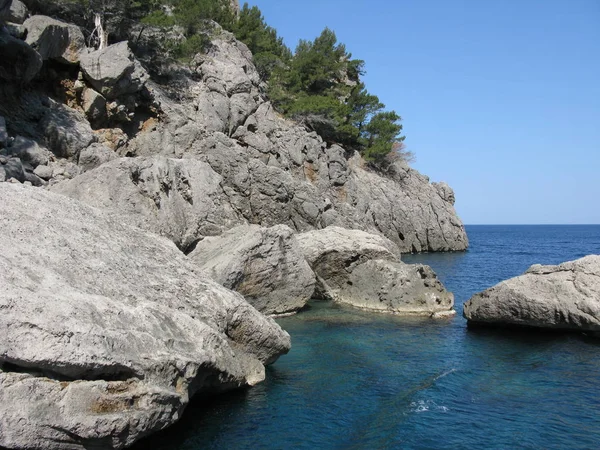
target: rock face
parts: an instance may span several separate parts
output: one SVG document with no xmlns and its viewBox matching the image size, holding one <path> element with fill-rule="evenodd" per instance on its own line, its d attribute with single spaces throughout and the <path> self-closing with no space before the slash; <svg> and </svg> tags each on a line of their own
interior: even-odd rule
<svg viewBox="0 0 600 450">
<path fill-rule="evenodd" d="M 11 0 L 7 3 L 9 3 L 8 13 L 4 19 L 9 22 L 17 24 L 22 24 L 26 19 L 28 15 L 28 11 L 26 6 L 22 2 L 18 0 Z"/>
<path fill-rule="evenodd" d="M 234 228 L 217 237 L 208 237 L 199 242 L 189 257 L 210 275 L 212 279 L 226 287 L 242 294 L 253 306 L 264 314 L 277 315 L 295 312 L 304 307 L 313 294 L 315 285 L 315 276 L 305 260 L 291 229 L 283 224 L 266 229 L 256 225 L 247 225 Z"/>
<path fill-rule="evenodd" d="M 502 282 L 493 287 L 473 296 L 464 306 L 464 315 L 470 324 L 505 326 L 517 326 L 565 330 L 600 332 L 600 255 L 591 255 L 574 261 L 566 262 L 556 266 L 533 265 L 524 274 Z"/>
<path fill-rule="evenodd" d="M 325 229 L 298 234 L 298 241 L 307 261 L 317 276 L 317 285 L 314 297 L 328 299 L 366 309 L 405 315 L 427 315 L 434 316 L 453 315 L 453 295 L 446 290 L 429 266 L 421 265 L 407 265 L 398 260 L 399 251 L 396 245 L 385 238 L 356 230 L 348 230 L 335 227 L 329 227 Z"/>
<path fill-rule="evenodd" d="M 47 16 L 35 15 L 26 20 L 23 24 L 27 31 L 27 37 L 26 42 L 40 54 L 44 60 L 53 59 L 66 64 L 74 64 L 79 62 L 80 55 L 86 50 L 85 39 L 81 30 L 77 26 L 65 23 Z"/>
<path fill-rule="evenodd" d="M 145 156 L 163 155 L 173 158 L 199 159 L 208 163 L 222 178 L 223 191 L 229 203 L 239 211 L 247 222 L 268 226 L 284 224 L 299 232 L 335 225 L 384 235 L 398 245 L 402 252 L 464 250 L 468 244 L 464 228 L 453 209 L 454 195 L 449 186 L 430 184 L 428 179 L 404 164 L 398 162 L 385 174 L 375 172 L 357 155 L 346 151 L 338 145 L 328 145 L 315 133 L 284 119 L 276 113 L 263 94 L 264 89 L 246 46 L 223 31 L 214 40 L 206 55 L 197 56 L 194 62 L 196 79 L 184 78 L 176 81 L 181 88 L 170 96 L 165 94 L 169 86 L 152 85 L 152 90 L 161 106 L 163 121 L 153 129 L 139 134 L 129 142 L 127 152 L 132 155 Z"/>
<path fill-rule="evenodd" d="M 203 237 L 216 235 L 244 221 L 243 217 L 226 201 L 221 184 L 221 178 L 208 164 L 195 159 L 172 159 L 161 157 L 152 158 L 124 158 L 112 161 L 72 179 L 55 185 L 52 189 L 56 192 L 75 198 L 93 206 L 108 209 L 123 217 L 130 217 L 136 225 L 168 237 L 182 250 L 187 250 Z"/>
<path fill-rule="evenodd" d="M 21 83 L 27 83 L 31 81 L 40 70 L 43 64 L 42 56 L 23 41 L 12 36 L 4 30 L 0 22 L 0 55 L 3 55 L 0 59 L 0 79 L 6 82 Z"/>
<path fill-rule="evenodd" d="M 92 52 L 82 55 L 81 62 L 81 68 L 87 81 L 101 94 L 108 99 L 113 99 L 126 94 L 133 94 L 141 90 L 148 78 L 147 74 L 130 50 L 126 41 L 109 46 L 105 49 Z"/>
<path fill-rule="evenodd" d="M 0 260 L 0 388 L 0 446 L 15 448 L 81 449 L 86 448 L 121 448 L 150 433 L 168 426 L 179 418 L 190 397 L 199 392 L 223 390 L 258 383 L 264 378 L 264 366 L 289 350 L 290 338 L 279 326 L 256 311 L 238 294 L 227 290 L 209 279 L 169 241 L 131 227 L 105 213 L 61 196 L 38 189 L 3 183 L 0 187 L 0 246 L 3 250 Z"/>
</svg>

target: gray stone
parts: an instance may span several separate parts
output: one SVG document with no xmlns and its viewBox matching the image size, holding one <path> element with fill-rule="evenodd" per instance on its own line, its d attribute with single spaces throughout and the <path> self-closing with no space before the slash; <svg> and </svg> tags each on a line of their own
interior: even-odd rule
<svg viewBox="0 0 600 450">
<path fill-rule="evenodd" d="M 292 313 L 304 307 L 313 294 L 315 285 L 315 276 L 305 260 L 291 229 L 283 224 L 268 228 L 264 228 L 257 225 L 246 225 L 234 228 L 219 236 L 207 237 L 200 241 L 189 257 L 210 275 L 216 281 L 228 288 L 240 293 L 257 309 L 264 314 L 277 315 Z"/>
<path fill-rule="evenodd" d="M 24 26 L 20 24 L 9 23 L 5 25 L 5 29 L 7 30 L 8 34 L 18 39 L 23 40 L 25 39 L 27 31 Z"/>
<path fill-rule="evenodd" d="M 47 149 L 41 146 L 35 141 L 18 135 L 7 150 L 8 154 L 19 158 L 24 162 L 30 164 L 34 168 L 40 165 L 47 165 L 50 160 L 52 153 Z"/>
<path fill-rule="evenodd" d="M 265 378 L 264 365 L 273 362 L 290 348 L 290 337 L 272 320 L 265 317 L 249 305 L 242 296 L 226 289 L 209 279 L 169 241 L 127 225 L 120 219 L 62 196 L 44 190 L 3 183 L 0 188 L 0 246 L 3 250 L 0 260 L 0 410 L 0 446 L 12 448 L 76 449 L 91 448 L 122 448 L 177 421 L 191 397 L 199 393 L 213 393 L 258 383 Z"/>
<path fill-rule="evenodd" d="M 80 175 L 72 180 L 59 183 L 51 189 L 77 199 L 95 207 L 108 208 L 121 217 L 129 217 L 139 226 L 170 238 L 184 251 L 206 236 L 217 235 L 228 229 L 245 221 L 226 199 L 221 184 L 221 177 L 213 171 L 209 165 L 197 160 L 155 158 L 124 158 L 109 162 L 93 170 Z"/>
<path fill-rule="evenodd" d="M 600 255 L 590 255 L 583 258 L 558 265 L 543 266 L 538 264 L 531 266 L 524 274 L 502 282 L 474 296 L 464 304 L 463 313 L 469 324 L 496 326 L 517 326 L 564 330 L 600 333 Z"/>
<path fill-rule="evenodd" d="M 100 166 L 103 164 L 118 158 L 115 152 L 101 144 L 94 143 L 80 153 L 79 160 L 79 165 L 82 171 L 85 172 Z"/>
<path fill-rule="evenodd" d="M 78 63 L 82 54 L 86 48 L 84 36 L 79 27 L 45 16 L 39 15 L 35 15 L 25 21 L 24 25 L 27 30 L 27 37 L 26 42 L 38 52 L 44 60 L 53 59 L 66 64 L 74 64 Z"/>
<path fill-rule="evenodd" d="M 40 165 L 35 168 L 34 173 L 36 175 L 40 178 L 47 181 L 48 180 L 52 178 L 53 174 L 53 168 L 45 165 Z"/>
<path fill-rule="evenodd" d="M 100 93 L 107 99 L 112 100 L 123 95 L 136 93 L 142 89 L 149 77 L 147 73 L 136 59 L 128 46 L 128 42 L 124 41 L 109 46 L 105 49 L 92 52 L 82 55 L 81 60 L 81 68 L 87 81 Z"/>
<path fill-rule="evenodd" d="M 105 98 L 99 93 L 92 89 L 88 89 L 83 90 L 82 101 L 82 107 L 90 123 L 97 128 L 105 123 L 107 119 L 107 103 Z"/>
<path fill-rule="evenodd" d="M 0 79 L 8 82 L 23 83 L 28 83 L 37 75 L 43 64 L 42 57 L 25 42 L 12 36 L 6 32 L 0 26 L 0 55 L 3 55 L 0 59 Z"/>
<path fill-rule="evenodd" d="M 298 234 L 298 241 L 307 261 L 317 276 L 316 298 L 328 299 L 361 308 L 375 311 L 406 315 L 448 316 L 454 314 L 453 305 L 453 295 L 447 292 L 430 267 L 422 265 L 407 265 L 399 261 L 400 250 L 394 243 L 383 237 L 356 230 L 348 230 L 337 227 L 329 227 L 325 229 Z"/>
<path fill-rule="evenodd" d="M 15 157 L 0 157 L 0 173 L 2 173 L 2 179 L 9 181 L 12 179 L 22 183 L 22 182 L 26 181 L 25 172 L 22 163 L 20 159 Z"/>
<path fill-rule="evenodd" d="M 6 122 L 4 117 L 0 116 L 0 149 L 7 146 L 9 138 L 6 126 Z"/>
<path fill-rule="evenodd" d="M 50 151 L 59 157 L 66 158 L 75 158 L 84 149 L 97 140 L 88 121 L 82 113 L 62 104 L 54 103 L 46 111 L 40 123 L 40 127 L 44 134 Z"/>
<path fill-rule="evenodd" d="M 22 24 L 26 20 L 29 13 L 26 6 L 22 2 L 18 0 L 12 0 L 10 3 L 9 12 L 8 16 L 3 20 L 17 24 Z"/>
<path fill-rule="evenodd" d="M 453 294 L 447 291 L 429 266 L 417 264 L 407 264 L 382 260 L 370 260 L 356 266 L 348 276 L 344 285 L 333 285 L 329 279 L 328 284 L 334 291 L 334 300 L 364 309 L 401 315 L 415 315 L 435 317 L 446 317 L 455 315 Z"/>
</svg>

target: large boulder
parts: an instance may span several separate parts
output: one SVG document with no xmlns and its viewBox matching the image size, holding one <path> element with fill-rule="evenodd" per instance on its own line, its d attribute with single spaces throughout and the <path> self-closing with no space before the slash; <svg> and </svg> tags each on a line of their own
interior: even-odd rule
<svg viewBox="0 0 600 450">
<path fill-rule="evenodd" d="M 19 158 L 24 162 L 28 164 L 33 168 L 35 168 L 40 165 L 47 165 L 52 157 L 52 153 L 47 149 L 41 146 L 35 141 L 18 135 L 11 144 L 10 146 L 0 151 L 0 155 L 5 154 Z"/>
<path fill-rule="evenodd" d="M 41 56 L 25 42 L 12 36 L 0 26 L 0 55 L 3 55 L 0 59 L 0 79 L 6 82 L 23 83 L 28 83 L 37 75 L 43 65 L 43 61 Z"/>
<path fill-rule="evenodd" d="M 76 159 L 81 151 L 97 140 L 91 128 L 90 124 L 82 113 L 65 105 L 53 102 L 50 108 L 46 108 L 40 124 L 40 128 L 43 132 L 50 151 L 59 157 L 71 159 Z"/>
<path fill-rule="evenodd" d="M 80 28 L 74 25 L 57 20 L 47 16 L 40 15 L 36 15 L 31 17 L 24 22 L 24 26 L 27 31 L 27 35 L 26 42 L 38 52 L 42 56 L 43 60 L 53 59 L 66 64 L 75 64 L 79 62 L 81 54 L 86 50 L 85 39 Z"/>
<path fill-rule="evenodd" d="M 182 250 L 189 250 L 198 241 L 207 236 L 217 235 L 234 226 L 246 222 L 231 205 L 223 193 L 220 176 L 214 172 L 208 164 L 197 160 L 156 158 L 123 158 L 108 162 L 73 179 L 59 183 L 52 188 L 56 192 L 72 197 L 96 207 L 107 208 L 122 217 L 128 217 L 141 227 L 168 237 Z"/>
<path fill-rule="evenodd" d="M 0 156 L 0 181 L 7 181 L 12 178 L 20 182 L 26 181 L 26 174 L 21 161 L 19 158 L 15 157 Z"/>
<path fill-rule="evenodd" d="M 123 95 L 136 93 L 142 89 L 149 77 L 147 73 L 134 56 L 129 47 L 127 41 L 123 41 L 109 46 L 105 49 L 99 50 L 82 55 L 81 60 L 81 68 L 87 81 L 101 94 L 106 98 L 111 100 Z"/>
<path fill-rule="evenodd" d="M 60 195 L 34 188 L 4 183 L 0 186 L 0 241 L 0 286 L 0 446 L 11 448 L 77 449 L 92 448 L 123 448 L 154 431 L 162 429 L 178 420 L 191 397 L 198 393 L 210 393 L 258 383 L 265 378 L 264 365 L 272 362 L 291 347 L 289 336 L 275 322 L 259 313 L 238 294 L 228 290 L 209 279 L 169 241 L 125 224 L 123 220 Z"/>
<path fill-rule="evenodd" d="M 86 172 L 102 165 L 108 162 L 118 158 L 114 151 L 99 143 L 94 143 L 80 153 L 78 164 L 82 172 Z"/>
<path fill-rule="evenodd" d="M 234 228 L 219 236 L 203 238 L 189 257 L 210 275 L 216 281 L 226 287 L 242 294 L 253 306 L 264 314 L 279 315 L 296 312 L 304 307 L 313 294 L 315 285 L 315 276 L 305 260 L 291 229 L 283 224 L 268 228 L 264 228 L 257 225 L 247 225 Z"/>
<path fill-rule="evenodd" d="M 600 332 L 600 255 L 590 255 L 583 258 L 558 265 L 545 266 L 537 264 L 530 267 L 524 274 L 502 282 L 474 296 L 464 304 L 464 316 L 470 325 L 514 326 L 594 332 Z"/>
<path fill-rule="evenodd" d="M 27 8 L 21 1 L 17 0 L 8 0 L 0 3 L 0 19 L 16 24 L 22 24 L 26 19 L 29 13 Z M 1 4 L 4 3 L 4 6 Z"/>
<path fill-rule="evenodd" d="M 307 261 L 317 276 L 317 284 L 314 297 L 332 300 L 365 309 L 407 315 L 425 315 L 436 316 L 453 315 L 453 295 L 446 290 L 430 267 L 422 265 L 407 265 L 399 261 L 400 251 L 396 245 L 386 238 L 357 230 L 348 230 L 337 227 L 329 227 L 324 229 L 302 233 L 296 236 Z"/>
</svg>

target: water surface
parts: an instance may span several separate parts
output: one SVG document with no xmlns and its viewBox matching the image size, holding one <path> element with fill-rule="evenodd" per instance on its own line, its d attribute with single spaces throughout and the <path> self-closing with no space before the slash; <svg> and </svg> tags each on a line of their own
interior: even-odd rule
<svg viewBox="0 0 600 450">
<path fill-rule="evenodd" d="M 555 264 L 600 251 L 600 226 L 467 226 L 471 247 L 466 253 L 410 255 L 404 261 L 430 264 L 456 297 L 457 317 L 448 320 L 405 318 L 369 313 L 324 302 L 313 302 L 306 312 L 277 321 L 292 335 L 293 350 L 267 369 L 267 380 L 254 388 L 192 403 L 180 423 L 136 447 L 168 450 L 231 449 L 344 449 L 433 448 L 454 449 L 479 447 L 493 449 L 524 448 L 600 448 L 600 341 L 581 336 L 533 332 L 468 330 L 460 313 L 464 302 L 473 294 L 507 278 L 518 275 L 534 263 Z"/>
</svg>

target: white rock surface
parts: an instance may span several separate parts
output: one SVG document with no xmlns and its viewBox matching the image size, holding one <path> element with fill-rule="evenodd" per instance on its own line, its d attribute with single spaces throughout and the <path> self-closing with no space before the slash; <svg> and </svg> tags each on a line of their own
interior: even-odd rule
<svg viewBox="0 0 600 450">
<path fill-rule="evenodd" d="M 292 313 L 304 307 L 313 294 L 315 286 L 315 276 L 303 256 L 292 230 L 283 224 L 268 228 L 264 228 L 257 225 L 246 225 L 233 228 L 219 236 L 204 238 L 188 256 L 215 280 L 224 286 L 240 293 L 256 308 L 264 314 L 277 315 Z"/>
<path fill-rule="evenodd" d="M 310 266 L 317 276 L 317 285 L 314 297 L 328 299 L 366 309 L 382 312 L 407 315 L 425 315 L 434 316 L 453 315 L 453 295 L 446 290 L 429 266 L 403 264 L 399 258 L 400 252 L 397 246 L 386 238 L 357 230 L 348 230 L 337 227 L 328 227 L 324 229 L 302 233 L 297 236 L 301 248 Z"/>
<path fill-rule="evenodd" d="M 121 448 L 152 432 L 170 425 L 179 418 L 190 397 L 198 392 L 213 392 L 258 383 L 265 377 L 263 365 L 272 362 L 290 348 L 289 336 L 278 325 L 255 310 L 239 294 L 231 292 L 209 279 L 169 241 L 127 225 L 117 218 L 63 196 L 35 188 L 2 183 L 0 187 L 0 286 L 0 446 L 12 448 L 75 449 L 94 448 Z"/>
<path fill-rule="evenodd" d="M 79 27 L 42 15 L 35 15 L 26 20 L 23 24 L 27 31 L 27 35 L 26 42 L 40 54 L 44 60 L 53 59 L 66 64 L 74 64 L 78 63 L 82 54 L 86 50 L 85 39 L 82 32 Z"/>
<path fill-rule="evenodd" d="M 583 258 L 553 266 L 533 265 L 522 275 L 504 281 L 474 296 L 464 304 L 464 315 L 470 324 L 531 327 L 552 329 L 600 332 L 600 255 L 590 255 Z"/>
</svg>

